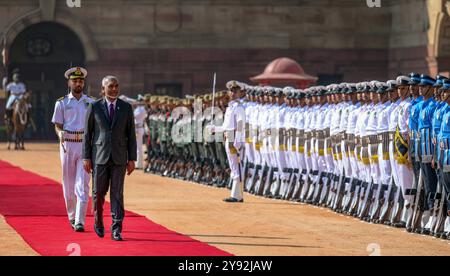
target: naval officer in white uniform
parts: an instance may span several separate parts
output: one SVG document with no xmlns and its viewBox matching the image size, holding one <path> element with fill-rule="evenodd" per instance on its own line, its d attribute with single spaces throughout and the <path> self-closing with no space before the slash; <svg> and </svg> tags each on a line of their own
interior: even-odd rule
<svg viewBox="0 0 450 276">
<path fill-rule="evenodd" d="M 85 119 L 87 107 L 95 100 L 83 93 L 84 85 L 87 72 L 84 68 L 76 67 L 66 71 L 65 76 L 68 80 L 68 85 L 70 89 L 69 94 L 57 100 L 52 120 L 55 125 L 55 130 L 60 140 L 60 155 L 63 175 L 62 179 L 64 196 L 68 217 L 71 225 L 74 230 L 78 232 L 84 232 L 85 221 L 89 198 L 89 187 L 90 175 L 83 170 L 82 149 L 82 140 L 85 124 Z"/>
</svg>

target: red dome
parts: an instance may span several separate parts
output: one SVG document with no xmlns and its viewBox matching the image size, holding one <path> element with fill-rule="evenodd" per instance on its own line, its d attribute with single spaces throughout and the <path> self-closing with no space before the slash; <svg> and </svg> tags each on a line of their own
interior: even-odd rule
<svg viewBox="0 0 450 276">
<path fill-rule="evenodd" d="M 265 74 L 277 74 L 282 73 L 297 74 L 301 74 L 301 75 L 305 73 L 302 67 L 295 61 L 289 58 L 283 57 L 284 58 L 280 58 L 276 59 L 267 65 L 264 71 Z"/>
<path fill-rule="evenodd" d="M 274 60 L 267 65 L 263 73 L 257 76 L 250 78 L 253 82 L 256 82 L 262 84 L 267 84 L 281 82 L 292 82 L 300 84 L 299 86 L 303 87 L 312 83 L 316 82 L 318 78 L 310 75 L 306 74 L 300 64 L 294 60 L 286 57 L 282 57 Z"/>
</svg>

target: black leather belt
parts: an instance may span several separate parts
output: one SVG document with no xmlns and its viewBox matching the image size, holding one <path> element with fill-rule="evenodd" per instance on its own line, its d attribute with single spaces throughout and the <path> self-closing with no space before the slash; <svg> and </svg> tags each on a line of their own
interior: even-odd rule
<svg viewBox="0 0 450 276">
<path fill-rule="evenodd" d="M 377 135 L 372 135 L 368 136 L 368 140 L 369 142 L 367 143 L 371 144 L 374 144 L 378 143 L 378 139 Z"/>
<path fill-rule="evenodd" d="M 84 134 L 84 131 L 74 131 L 64 130 L 65 133 L 70 134 L 76 135 L 79 134 Z"/>
<path fill-rule="evenodd" d="M 68 142 L 79 143 L 83 142 L 82 138 L 81 140 L 75 139 L 64 139 L 65 142 Z"/>
</svg>

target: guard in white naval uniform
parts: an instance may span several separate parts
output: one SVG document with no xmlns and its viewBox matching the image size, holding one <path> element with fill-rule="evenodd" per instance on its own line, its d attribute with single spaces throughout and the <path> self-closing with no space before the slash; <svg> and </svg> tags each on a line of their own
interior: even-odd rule
<svg viewBox="0 0 450 276">
<path fill-rule="evenodd" d="M 68 85 L 70 89 L 70 93 L 63 97 L 56 102 L 52 121 L 55 125 L 55 129 L 60 141 L 60 155 L 63 175 L 62 179 L 63 187 L 63 192 L 69 220 L 73 229 L 78 232 L 84 232 L 85 221 L 89 198 L 89 187 L 90 175 L 86 173 L 83 167 L 82 152 L 82 140 L 85 124 L 85 117 L 88 107 L 95 99 L 83 94 L 84 82 L 88 72 L 83 68 L 77 67 L 66 71 L 65 76 L 68 80 Z"/>
<path fill-rule="evenodd" d="M 144 152 L 143 147 L 144 128 L 145 120 L 147 116 L 147 112 L 144 101 L 144 97 L 142 95 L 138 95 L 138 101 L 133 105 L 134 109 L 135 127 L 137 143 L 137 158 L 136 169 L 143 169 Z"/>
<path fill-rule="evenodd" d="M 229 81 L 226 86 L 228 90 L 231 101 L 230 101 L 225 113 L 223 125 L 221 126 L 210 126 L 212 132 L 220 132 L 224 131 L 226 134 L 226 138 L 225 147 L 231 172 L 230 176 L 233 182 L 232 184 L 231 197 L 224 199 L 225 202 L 243 202 L 243 169 L 241 160 L 244 160 L 245 128 L 245 124 L 246 116 L 244 108 L 240 100 L 244 96 L 245 84 L 234 81 Z"/>
</svg>

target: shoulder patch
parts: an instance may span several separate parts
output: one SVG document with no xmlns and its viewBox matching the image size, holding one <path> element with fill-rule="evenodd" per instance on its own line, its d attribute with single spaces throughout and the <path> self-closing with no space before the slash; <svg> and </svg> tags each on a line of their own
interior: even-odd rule
<svg viewBox="0 0 450 276">
<path fill-rule="evenodd" d="M 64 96 L 59 98 L 58 97 L 57 101 L 61 101 L 68 96 Z"/>
</svg>

